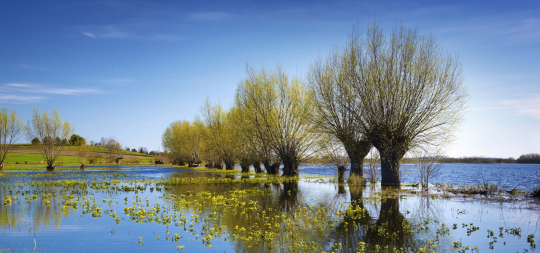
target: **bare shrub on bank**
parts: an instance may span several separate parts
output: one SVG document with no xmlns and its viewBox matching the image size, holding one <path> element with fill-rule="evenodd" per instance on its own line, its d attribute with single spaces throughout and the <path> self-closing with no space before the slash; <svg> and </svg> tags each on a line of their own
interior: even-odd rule
<svg viewBox="0 0 540 253">
<path fill-rule="evenodd" d="M 442 161 L 442 156 L 440 155 L 440 151 L 427 151 L 423 149 L 419 149 L 421 150 L 414 152 L 416 157 L 414 158 L 416 168 L 418 172 L 419 176 L 420 184 L 423 190 L 428 191 L 429 189 L 429 181 L 440 174 L 442 166 L 441 159 Z"/>
<path fill-rule="evenodd" d="M 320 151 L 324 158 L 324 160 L 331 164 L 330 167 L 332 169 L 337 170 L 338 181 L 343 183 L 344 179 L 344 175 L 347 170 L 349 170 L 348 166 L 350 162 L 349 156 L 347 154 L 343 145 L 335 136 L 331 135 L 327 135 L 320 139 L 319 147 Z"/>
<path fill-rule="evenodd" d="M 381 172 L 380 169 L 380 157 L 378 152 L 376 149 L 372 149 L 370 154 L 368 155 L 367 164 L 366 178 L 372 185 L 376 183 L 379 180 Z"/>
</svg>

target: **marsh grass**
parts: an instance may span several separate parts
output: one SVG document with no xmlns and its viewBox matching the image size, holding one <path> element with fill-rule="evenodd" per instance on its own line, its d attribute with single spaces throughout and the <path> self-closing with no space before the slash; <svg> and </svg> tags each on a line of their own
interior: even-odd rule
<svg viewBox="0 0 540 253">
<path fill-rule="evenodd" d="M 360 176 L 356 174 L 350 174 L 349 179 L 348 177 L 347 183 L 351 185 L 365 185 L 367 180 L 362 176 Z"/>
<path fill-rule="evenodd" d="M 531 191 L 530 196 L 534 197 L 535 198 L 540 198 L 540 178 L 537 170 L 536 172 L 536 187 Z"/>
</svg>

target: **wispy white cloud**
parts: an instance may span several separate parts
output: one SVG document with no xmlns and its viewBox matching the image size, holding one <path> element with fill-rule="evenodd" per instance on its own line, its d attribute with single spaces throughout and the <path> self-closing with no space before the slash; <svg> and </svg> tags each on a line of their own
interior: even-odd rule
<svg viewBox="0 0 540 253">
<path fill-rule="evenodd" d="M 115 84 L 119 84 L 123 85 L 133 83 L 135 82 L 135 80 L 126 78 L 114 78 L 110 79 L 106 79 L 101 81 L 101 82 L 106 83 Z"/>
<path fill-rule="evenodd" d="M 540 119 L 540 95 L 530 97 L 517 99 L 507 100 L 500 102 L 504 105 L 505 105 L 514 110 L 521 115 L 529 116 L 531 117 Z"/>
<path fill-rule="evenodd" d="M 36 96 L 24 96 L 5 94 L 1 94 L 0 97 L 0 103 L 13 104 L 21 104 L 28 103 L 37 102 L 41 101 L 45 99 L 44 97 Z"/>
<path fill-rule="evenodd" d="M 96 38 L 95 34 L 87 32 L 82 32 L 80 33 L 87 37 L 92 38 Z"/>
<path fill-rule="evenodd" d="M 230 19 L 236 16 L 234 15 L 229 13 L 221 12 L 197 12 L 190 14 L 187 18 L 188 20 L 199 21 L 222 21 Z"/>
<path fill-rule="evenodd" d="M 133 38 L 137 37 L 133 34 L 128 32 L 122 31 L 111 30 L 111 31 L 104 32 L 99 35 L 100 38 L 113 39 L 123 39 Z"/>
<path fill-rule="evenodd" d="M 88 89 L 82 88 L 72 89 L 52 88 L 54 89 L 47 88 L 45 89 L 29 91 L 26 92 L 41 93 L 51 94 L 70 95 L 84 94 L 93 93 L 98 93 L 98 91 L 93 89 Z"/>
<path fill-rule="evenodd" d="M 124 39 L 147 40 L 172 40 L 177 37 L 171 35 L 159 33 L 147 32 L 142 31 L 141 29 L 136 27 L 128 26 L 107 25 L 102 27 L 87 27 L 82 29 L 87 30 L 80 33 L 84 36 L 93 39 Z"/>
<path fill-rule="evenodd" d="M 35 87 L 35 85 L 29 84 L 13 83 L 9 83 L 4 86 L 11 87 L 24 88 L 28 88 Z"/>
<path fill-rule="evenodd" d="M 46 94 L 69 95 L 89 94 L 94 93 L 100 93 L 100 91 L 94 89 L 86 88 L 53 88 L 41 85 L 34 84 L 16 83 L 7 83 L 0 87 L 0 91 L 1 90 L 5 93 L 27 93 Z"/>
<path fill-rule="evenodd" d="M 520 43 L 540 43 L 540 30 L 537 28 L 540 27 L 540 19 L 536 18 L 528 11 L 523 11 L 525 12 L 516 13 L 512 15 L 508 14 L 504 16 L 496 15 L 475 17 L 474 22 L 467 19 L 462 20 L 461 24 L 439 29 L 439 32 L 444 33 L 450 32 L 459 34 L 462 36 L 467 35 L 474 39 L 505 40 Z"/>
</svg>

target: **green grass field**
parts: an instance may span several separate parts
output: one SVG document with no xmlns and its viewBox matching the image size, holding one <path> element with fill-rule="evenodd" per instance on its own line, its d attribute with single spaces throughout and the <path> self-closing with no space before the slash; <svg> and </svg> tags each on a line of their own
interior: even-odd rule
<svg viewBox="0 0 540 253">
<path fill-rule="evenodd" d="M 46 166 L 46 160 L 41 154 L 29 153 L 20 153 L 10 152 L 4 162 L 5 166 L 12 165 L 19 165 L 17 164 L 27 165 Z M 134 158 L 128 158 L 120 160 L 120 164 L 131 164 L 138 163 L 140 164 L 153 163 L 154 156 L 131 151 L 124 150 L 119 154 L 138 156 Z M 64 165 L 76 165 L 80 164 L 76 156 L 72 155 L 60 155 L 56 161 L 55 164 L 59 166 Z M 29 144 L 18 144 L 12 146 L 11 150 L 40 150 L 40 147 Z M 104 147 L 94 146 L 89 146 L 91 152 L 103 154 L 104 153 L 108 153 L 108 149 Z M 110 163 L 107 157 L 97 157 L 95 164 L 117 164 L 115 163 Z M 66 146 L 61 150 L 66 151 L 75 151 L 79 148 L 76 146 Z M 86 165 L 93 165 L 86 161 Z"/>
<path fill-rule="evenodd" d="M 39 150 L 41 146 L 36 146 L 29 144 L 14 144 L 11 149 L 14 150 Z M 91 146 L 87 146 L 90 147 L 90 151 L 100 153 L 108 153 L 109 151 L 106 147 L 96 146 Z M 154 157 L 151 155 L 145 154 L 137 152 L 129 151 L 121 149 L 120 154 L 132 155 L 150 157 Z M 74 151 L 78 150 L 79 146 L 64 146 L 63 149 L 65 151 Z"/>
<path fill-rule="evenodd" d="M 6 159 L 5 164 L 17 164 L 17 163 L 21 164 L 27 162 L 29 163 L 27 164 L 39 164 L 40 162 L 45 163 L 45 161 L 44 157 L 40 154 L 17 153 L 9 153 Z M 57 163 L 78 163 L 77 157 L 73 156 L 62 156 L 62 155 L 57 159 Z"/>
<path fill-rule="evenodd" d="M 44 157 L 40 154 L 16 153 L 9 153 L 6 159 L 5 163 L 6 165 L 19 164 L 33 164 L 38 165 L 42 164 L 46 167 L 46 162 Z M 56 162 L 57 165 L 80 164 L 76 156 L 60 155 Z M 150 157 L 141 156 L 140 158 L 136 159 L 139 163 L 151 163 L 154 159 Z M 98 164 L 101 162 L 108 164 L 108 158 L 98 158 L 96 164 Z M 131 164 L 135 159 L 126 159 L 126 161 L 121 161 L 121 163 L 128 163 L 128 160 Z"/>
</svg>

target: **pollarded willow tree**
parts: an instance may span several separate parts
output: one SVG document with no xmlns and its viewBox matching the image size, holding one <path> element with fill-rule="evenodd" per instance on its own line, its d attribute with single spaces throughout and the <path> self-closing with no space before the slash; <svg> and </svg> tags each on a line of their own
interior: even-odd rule
<svg viewBox="0 0 540 253">
<path fill-rule="evenodd" d="M 253 165 L 255 173 L 262 173 L 262 170 L 260 166 L 260 160 L 257 156 L 258 152 L 257 148 L 258 144 L 256 143 L 254 138 L 252 138 L 244 132 L 244 120 L 242 117 L 243 115 L 237 107 L 232 107 L 228 113 L 228 118 L 231 122 L 234 138 L 236 141 L 235 148 L 236 152 L 236 159 L 239 163 L 242 173 L 250 173 L 250 167 Z"/>
<path fill-rule="evenodd" d="M 47 171 L 55 171 L 55 163 L 63 148 L 67 141 L 61 141 L 66 139 L 73 134 L 74 129 L 69 122 L 62 122 L 60 115 L 56 109 L 50 114 L 46 110 L 41 116 L 38 109 L 34 107 L 33 111 L 32 120 L 26 128 L 28 137 L 30 139 L 38 138 L 40 142 L 39 146 L 41 147 L 40 151 L 47 163 Z"/>
<path fill-rule="evenodd" d="M 25 128 L 23 120 L 17 117 L 13 109 L 9 115 L 5 107 L 0 110 L 0 171 L 3 171 L 4 163 L 11 148 L 12 144 L 16 143 L 20 138 Z"/>
<path fill-rule="evenodd" d="M 298 176 L 298 165 L 315 151 L 318 135 L 313 129 L 313 125 L 310 119 L 313 109 L 311 94 L 300 80 L 294 78 L 290 78 L 283 72 L 281 67 L 277 67 L 274 71 L 263 70 L 258 72 L 248 68 L 248 77 L 238 85 L 236 97 L 236 106 L 242 115 L 244 125 L 248 134 L 257 140 L 262 151 L 262 161 L 269 174 L 279 174 L 278 168 L 274 165 L 269 165 L 272 153 L 278 156 L 283 166 L 283 175 L 290 176 Z"/>
<path fill-rule="evenodd" d="M 170 125 L 165 131 L 162 137 L 162 144 L 173 160 L 173 164 L 182 164 L 187 163 L 190 168 L 201 162 L 202 142 L 202 135 L 203 127 L 200 121 L 195 120 L 193 123 L 186 121 L 176 121 L 170 124 Z"/>
<path fill-rule="evenodd" d="M 182 120 L 173 122 L 167 127 L 162 136 L 162 144 L 169 157 L 173 160 L 173 165 L 179 164 L 184 161 L 185 157 L 185 152 L 183 152 L 185 147 L 186 147 L 184 141 L 186 140 L 182 136 L 181 128 L 184 123 Z"/>
<path fill-rule="evenodd" d="M 401 26 L 393 28 L 390 38 L 385 37 L 382 29 L 375 23 L 368 28 L 364 38 L 357 32 L 353 32 L 352 37 L 356 37 L 357 44 L 354 88 L 358 95 L 354 110 L 360 131 L 368 138 L 380 153 L 381 163 L 382 185 L 400 185 L 399 160 L 411 149 L 425 145 L 442 145 L 452 140 L 454 130 L 461 121 L 468 93 L 462 83 L 462 68 L 458 58 L 445 52 L 432 36 L 422 36 L 414 29 Z"/>
<path fill-rule="evenodd" d="M 350 162 L 351 173 L 363 177 L 363 162 L 365 157 L 373 146 L 368 139 L 362 132 L 358 130 L 358 125 L 356 117 L 358 108 L 355 104 L 358 99 L 358 93 L 356 93 L 354 87 L 356 68 L 360 60 L 357 55 L 358 45 L 357 37 L 351 35 L 348 45 L 341 49 L 337 48 L 333 50 L 324 62 L 318 61 L 312 66 L 308 77 L 310 85 L 314 98 L 313 102 L 315 110 L 313 118 L 318 131 L 335 136 L 342 144 L 349 158 Z M 347 167 L 342 166 L 338 168 L 340 176 Z"/>
<path fill-rule="evenodd" d="M 254 70 L 247 68 L 248 78 L 238 85 L 235 100 L 235 107 L 238 111 L 237 117 L 241 120 L 241 124 L 237 124 L 244 137 L 252 141 L 257 144 L 252 146 L 255 155 L 265 167 L 267 173 L 274 175 L 279 174 L 279 168 L 281 164 L 273 150 L 271 142 L 272 140 L 268 135 L 267 129 L 271 127 L 270 114 L 274 113 L 272 108 L 272 104 L 275 99 L 273 89 L 276 77 L 264 70 L 259 73 L 254 73 Z M 254 166 L 258 165 L 259 161 L 255 161 Z"/>
<path fill-rule="evenodd" d="M 207 99 L 204 107 L 201 109 L 204 120 L 203 121 L 205 128 L 203 136 L 204 138 L 205 144 L 210 152 L 217 155 L 219 159 L 219 164 L 221 167 L 221 160 L 225 164 L 226 170 L 234 170 L 235 161 L 237 154 L 237 140 L 234 131 L 234 125 L 235 123 L 230 113 L 223 110 L 222 106 L 218 104 L 214 106 L 211 105 L 208 99 Z"/>
</svg>

